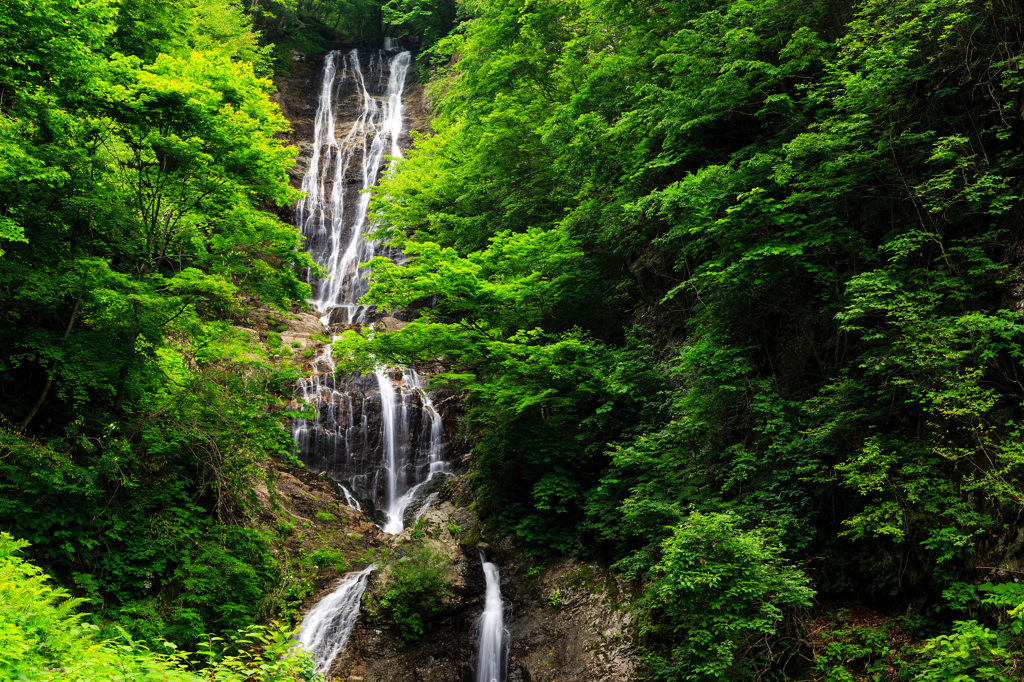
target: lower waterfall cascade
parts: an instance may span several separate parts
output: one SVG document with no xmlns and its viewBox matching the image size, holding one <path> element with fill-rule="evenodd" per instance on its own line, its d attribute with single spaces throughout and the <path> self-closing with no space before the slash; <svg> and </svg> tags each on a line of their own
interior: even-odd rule
<svg viewBox="0 0 1024 682">
<path fill-rule="evenodd" d="M 369 576 L 376 568 L 376 564 L 372 564 L 363 570 L 347 574 L 327 597 L 323 598 L 304 617 L 296 637 L 297 641 L 311 654 L 316 672 L 326 674 L 334 660 L 343 650 L 354 627 L 359 613 L 361 597 L 366 588 Z"/>
</svg>

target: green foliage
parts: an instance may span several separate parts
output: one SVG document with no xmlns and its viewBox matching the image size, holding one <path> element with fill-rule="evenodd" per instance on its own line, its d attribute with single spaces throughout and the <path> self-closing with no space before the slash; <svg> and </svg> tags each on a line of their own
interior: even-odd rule
<svg viewBox="0 0 1024 682">
<path fill-rule="evenodd" d="M 294 374 L 274 365 L 246 331 L 252 302 L 285 309 L 309 291 L 298 275 L 309 263 L 294 229 L 266 210 L 295 199 L 286 175 L 294 151 L 277 138 L 289 127 L 271 98 L 267 56 L 240 5 L 228 2 L 7 2 L 0 9 L 0 237 L 5 251 L 0 258 L 0 525 L 32 542 L 32 558 L 91 600 L 99 617 L 119 622 L 142 647 L 166 638 L 195 649 L 207 632 L 239 631 L 274 614 L 281 577 L 264 537 L 240 524 L 255 507 L 254 485 L 266 476 L 268 456 L 289 457 L 291 443 L 279 420 Z"/>
<path fill-rule="evenodd" d="M 286 74 L 292 62 L 292 50 L 311 55 L 322 54 L 340 42 L 372 41 L 378 42 L 385 38 L 399 38 L 405 48 L 419 48 L 424 58 L 434 45 L 451 30 L 462 13 L 459 0 L 334 0 L 327 2 L 312 0 L 257 0 L 247 4 L 246 12 L 252 17 L 252 23 L 262 31 L 265 40 L 271 40 L 277 60 L 276 71 Z"/>
<path fill-rule="evenodd" d="M 420 40 L 422 50 L 428 51 L 454 28 L 459 13 L 457 0 L 388 0 L 381 5 L 382 18 L 386 26 L 384 30 L 388 36 L 400 38 L 413 35 Z"/>
<path fill-rule="evenodd" d="M 409 644 L 419 639 L 430 626 L 432 618 L 442 610 L 443 601 L 450 596 L 447 587 L 447 575 L 451 562 L 445 554 L 422 542 L 415 545 L 403 556 L 397 559 L 391 566 L 385 591 L 379 602 L 382 610 L 392 618 L 399 642 L 403 644 Z"/>
<path fill-rule="evenodd" d="M 450 363 L 436 383 L 466 390 L 481 510 L 537 552 L 579 547 L 581 536 L 637 579 L 658 563 L 667 527 L 679 525 L 691 507 L 703 513 L 734 512 L 777 529 L 788 552 L 817 557 L 825 590 L 880 595 L 915 593 L 927 599 L 970 571 L 970 563 L 1018 512 L 1024 481 L 1020 448 L 1021 324 L 1017 313 L 1021 195 L 1019 133 L 1022 7 L 955 0 L 839 3 L 613 1 L 478 2 L 465 3 L 469 18 L 434 49 L 449 56 L 430 86 L 437 118 L 373 196 L 380 232 L 410 256 L 404 266 L 381 264 L 368 300 L 384 308 L 418 308 L 420 318 L 399 332 L 346 341 L 354 368 L 379 358 Z"/>
<path fill-rule="evenodd" d="M 66 453 L 6 432 L 0 438 L 0 512 L 6 526 L 34 541 L 34 555 L 73 579 L 104 613 L 121 623 L 138 639 L 150 641 L 163 636 L 193 648 L 204 631 L 237 629 L 269 615 L 265 601 L 281 580 L 264 538 L 254 531 L 219 523 L 191 497 L 196 475 L 206 468 L 197 462 L 167 461 L 161 466 L 128 447 L 104 447 L 76 462 Z M 224 513 L 236 507 L 231 497 L 247 491 L 252 471 L 231 460 L 217 463 L 224 488 Z M 156 609 L 151 599 L 162 592 L 163 609 Z M 211 509 L 218 500 L 209 498 Z"/>
<path fill-rule="evenodd" d="M 1009 652 L 1000 645 L 1000 638 L 996 633 L 974 621 L 956 622 L 951 634 L 938 636 L 927 641 L 922 650 L 924 661 L 922 668 L 913 679 L 917 682 L 971 682 L 978 680 L 1008 681 L 1019 679 L 1019 661 L 1014 661 Z"/>
<path fill-rule="evenodd" d="M 315 682 L 306 657 L 293 649 L 290 630 L 279 625 L 243 628 L 230 643 L 216 637 L 207 638 L 194 654 L 178 650 L 168 642 L 159 642 L 162 651 L 153 650 L 129 637 L 123 630 L 116 640 L 99 640 L 96 635 L 97 627 L 87 622 L 75 610 L 84 600 L 71 598 L 64 589 L 52 587 L 41 569 L 16 555 L 29 543 L 13 539 L 8 533 L 0 533 L 0 591 L 5 596 L 0 605 L 0 675 L 6 680 L 88 680 L 133 678 L 159 679 L 171 682 L 195 682 L 214 679 L 228 682 L 250 680 L 256 671 L 263 682 L 289 682 L 299 679 Z M 202 671 L 197 673 L 194 661 L 201 661 Z"/>
<path fill-rule="evenodd" d="M 895 626 L 891 621 L 877 625 L 858 625 L 848 621 L 846 611 L 840 610 L 834 617 L 834 624 L 824 632 L 818 635 L 822 641 L 821 646 L 815 648 L 813 671 L 815 678 L 839 682 L 852 681 L 863 675 L 870 679 L 887 679 L 890 670 L 902 670 L 908 651 L 896 645 Z"/>
<path fill-rule="evenodd" d="M 814 593 L 806 576 L 780 557 L 784 549 L 772 533 L 764 529 L 744 530 L 739 527 L 743 520 L 734 514 L 704 514 L 693 512 L 662 545 L 663 556 L 651 571 L 653 581 L 637 604 L 640 614 L 640 635 L 648 652 L 648 664 L 654 679 L 691 680 L 720 680 L 749 678 L 740 654 L 772 633 L 782 616 L 782 608 L 808 606 Z"/>
<path fill-rule="evenodd" d="M 954 621 L 949 631 L 926 640 L 916 653 L 917 657 L 910 668 L 915 682 L 965 682 L 969 680 L 1017 680 L 1024 669 L 1024 607 L 1024 586 L 1012 583 L 986 583 L 976 586 L 963 583 L 955 584 L 943 593 L 953 612 L 966 612 L 975 619 Z"/>
<path fill-rule="evenodd" d="M 322 548 L 313 552 L 309 557 L 310 562 L 317 567 L 318 572 L 324 568 L 329 566 L 337 570 L 347 570 L 348 563 L 344 558 L 339 550 L 328 548 Z"/>
</svg>

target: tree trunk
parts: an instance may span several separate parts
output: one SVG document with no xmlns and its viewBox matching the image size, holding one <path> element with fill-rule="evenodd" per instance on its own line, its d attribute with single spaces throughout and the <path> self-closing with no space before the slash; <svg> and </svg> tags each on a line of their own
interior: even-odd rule
<svg viewBox="0 0 1024 682">
<path fill-rule="evenodd" d="M 43 404 L 53 383 L 53 378 L 58 364 L 56 359 L 51 366 L 46 383 L 39 397 L 29 413 L 20 426 L 22 430 L 26 429 L 35 417 Z M 79 311 L 82 298 L 82 292 L 79 292 L 67 327 L 61 339 L 62 343 L 68 338 L 75 322 Z"/>
</svg>

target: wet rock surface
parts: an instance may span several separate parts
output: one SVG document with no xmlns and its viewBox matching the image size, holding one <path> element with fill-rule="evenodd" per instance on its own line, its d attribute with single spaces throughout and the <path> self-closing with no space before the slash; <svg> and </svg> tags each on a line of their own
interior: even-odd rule
<svg viewBox="0 0 1024 682">
<path fill-rule="evenodd" d="M 474 682 L 478 632 L 477 622 L 484 607 L 485 584 L 480 557 L 482 550 L 501 567 L 501 586 L 505 604 L 505 622 L 510 642 L 507 682 L 605 682 L 629 680 L 636 669 L 624 588 L 609 572 L 567 558 L 532 571 L 507 541 L 489 545 L 481 542 L 479 519 L 466 504 L 471 500 L 466 477 L 457 477 L 449 481 L 415 526 L 382 541 L 391 551 L 399 555 L 410 542 L 422 542 L 451 559 L 447 580 L 450 595 L 442 605 L 442 612 L 420 641 L 406 648 L 400 645 L 387 618 L 375 612 L 375 604 L 387 588 L 389 572 L 386 567 L 374 575 L 363 599 L 363 613 L 349 641 L 348 648 L 333 666 L 330 679 L 372 682 Z"/>
<path fill-rule="evenodd" d="M 615 579 L 592 566 L 565 558 L 545 568 L 516 592 L 514 616 L 510 624 L 511 648 L 508 682 L 610 682 L 630 679 L 635 668 L 630 616 L 625 609 L 624 595 Z"/>
</svg>

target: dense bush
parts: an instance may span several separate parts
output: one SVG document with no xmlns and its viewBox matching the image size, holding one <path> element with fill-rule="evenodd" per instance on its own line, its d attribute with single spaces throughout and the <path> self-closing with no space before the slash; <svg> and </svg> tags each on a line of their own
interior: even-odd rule
<svg viewBox="0 0 1024 682">
<path fill-rule="evenodd" d="M 743 520 L 734 514 L 702 514 L 694 511 L 662 544 L 662 558 L 651 570 L 651 582 L 637 606 L 641 614 L 639 633 L 649 652 L 648 660 L 654 679 L 703 681 L 753 678 L 753 672 L 747 668 L 749 660 L 758 658 L 750 653 L 773 632 L 782 615 L 782 607 L 807 607 L 814 593 L 808 585 L 808 578 L 797 568 L 787 564 L 781 557 L 784 548 L 770 532 L 760 529 L 745 531 L 739 527 Z"/>
<path fill-rule="evenodd" d="M 408 644 L 418 640 L 430 625 L 433 618 L 442 610 L 443 602 L 449 595 L 447 587 L 451 561 L 444 553 L 432 548 L 421 541 L 408 549 L 407 553 L 397 559 L 391 566 L 384 592 L 379 602 L 381 609 L 393 620 L 399 643 Z"/>
<path fill-rule="evenodd" d="M 105 679 L 158 679 L 170 682 L 196 682 L 215 679 L 224 682 L 240 682 L 257 678 L 263 682 L 316 681 L 305 655 L 295 650 L 288 630 L 278 626 L 245 628 L 233 641 L 211 647 L 210 640 L 194 654 L 182 651 L 160 641 L 154 644 L 164 652 L 156 651 L 133 640 L 124 632 L 115 640 L 101 640 L 96 637 L 97 626 L 89 624 L 76 610 L 84 600 L 72 598 L 66 590 L 52 586 L 41 570 L 17 555 L 29 544 L 0 532 L 0 655 L 0 680 L 15 680 L 89 682 Z"/>
</svg>

